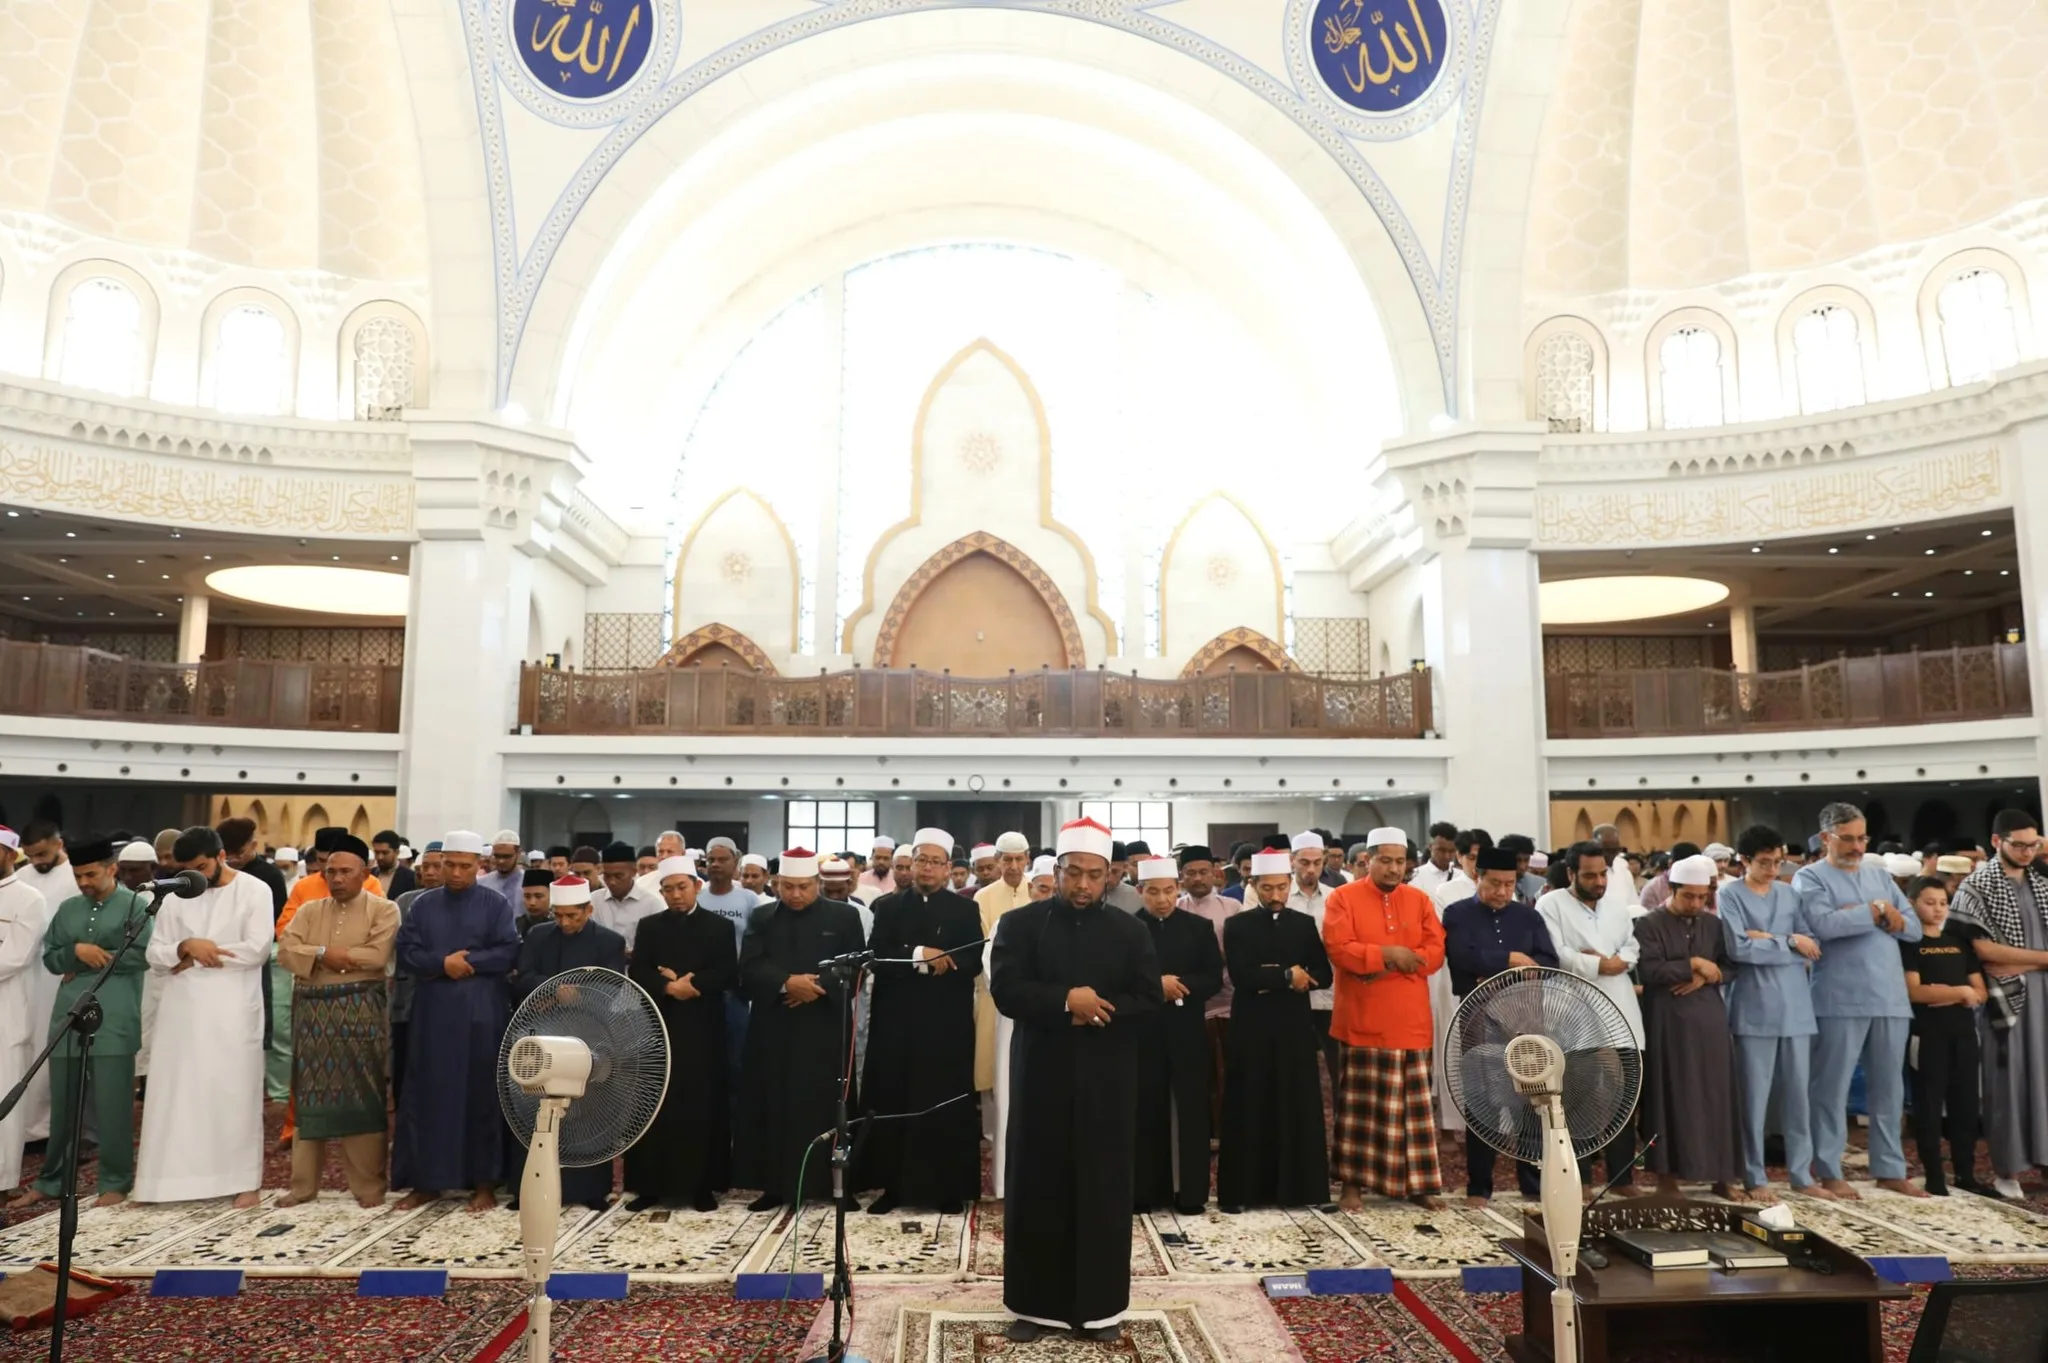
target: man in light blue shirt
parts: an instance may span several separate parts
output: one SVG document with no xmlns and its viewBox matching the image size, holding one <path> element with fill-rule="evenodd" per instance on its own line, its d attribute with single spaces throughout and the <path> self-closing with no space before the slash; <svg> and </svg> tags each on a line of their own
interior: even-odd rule
<svg viewBox="0 0 2048 1363">
<path fill-rule="evenodd" d="M 1740 969 L 1729 986 L 1726 1000 L 1742 1084 L 1741 1107 L 1745 1187 L 1752 1195 L 1768 1191 L 1764 1151 L 1766 1114 L 1775 1089 L 1793 1190 L 1831 1199 L 1836 1195 L 1812 1182 L 1813 1149 L 1809 1095 L 1812 1042 L 1816 1029 L 1808 967 L 1822 952 L 1808 931 L 1798 892 L 1777 877 L 1786 841 L 1776 830 L 1758 824 L 1741 832 L 1736 844 L 1746 874 L 1720 885 L 1717 905 Z"/>
<path fill-rule="evenodd" d="M 1819 941 L 1822 955 L 1814 964 L 1812 998 L 1817 1030 L 1812 1062 L 1814 1163 L 1822 1175 L 1821 1186 L 1841 1198 L 1858 1198 L 1842 1175 L 1848 1095 L 1854 1068 L 1860 1058 L 1864 1069 L 1870 1122 L 1869 1165 L 1880 1188 L 1921 1198 L 1926 1191 L 1907 1181 L 1901 1138 L 1903 1071 L 1911 1014 L 1897 943 L 1918 941 L 1923 933 L 1917 917 L 1884 866 L 1863 856 L 1869 840 L 1863 813 L 1854 805 L 1833 802 L 1819 812 L 1822 856 L 1802 867 L 1793 880 L 1810 935 Z"/>
</svg>

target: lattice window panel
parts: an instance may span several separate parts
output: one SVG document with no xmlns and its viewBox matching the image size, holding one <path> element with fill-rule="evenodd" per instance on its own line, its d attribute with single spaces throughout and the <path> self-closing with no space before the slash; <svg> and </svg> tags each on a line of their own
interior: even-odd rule
<svg viewBox="0 0 2048 1363">
<path fill-rule="evenodd" d="M 1538 348 L 1536 362 L 1537 417 L 1546 421 L 1551 432 L 1586 433 L 1593 430 L 1594 378 L 1595 355 L 1592 345 L 1584 337 L 1562 331 L 1545 339 Z"/>
<path fill-rule="evenodd" d="M 1371 677 L 1369 623 L 1365 618 L 1343 617 L 1295 617 L 1293 621 L 1292 655 L 1305 673 L 1340 679 L 1361 680 Z"/>
<path fill-rule="evenodd" d="M 666 650 L 662 615 L 658 612 L 588 613 L 585 618 L 585 634 L 582 670 L 593 671 L 648 668 L 656 664 Z"/>
<path fill-rule="evenodd" d="M 228 627 L 222 641 L 225 656 L 255 660 L 388 665 L 403 665 L 405 634 L 402 627 Z"/>
<path fill-rule="evenodd" d="M 355 378 L 355 418 L 367 420 L 397 420 L 413 402 L 415 339 L 410 327 L 396 318 L 383 317 L 367 321 L 357 332 L 354 339 Z"/>
<path fill-rule="evenodd" d="M 1702 667 L 1716 666 L 1708 640 L 1685 636 L 1586 636 L 1560 635 L 1544 637 L 1545 671 L 1582 673 L 1599 671 Z"/>
</svg>

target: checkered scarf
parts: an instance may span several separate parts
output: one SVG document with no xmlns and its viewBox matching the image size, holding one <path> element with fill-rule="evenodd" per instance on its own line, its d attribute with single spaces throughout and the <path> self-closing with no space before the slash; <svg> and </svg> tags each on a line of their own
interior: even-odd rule
<svg viewBox="0 0 2048 1363">
<path fill-rule="evenodd" d="M 2026 939 L 2015 885 L 1995 856 L 1970 873 L 1958 887 L 1951 908 L 1951 919 L 1984 932 L 1997 944 L 2024 949 Z M 2023 1007 L 2028 993 L 2026 976 L 2002 978 L 1986 973 L 1986 982 L 1992 995 L 1990 1002 L 1993 1028 L 2009 1028 Z M 2044 925 L 2048 925 L 2048 868 L 2030 865 L 2026 870 L 2036 911 L 2043 915 Z"/>
</svg>

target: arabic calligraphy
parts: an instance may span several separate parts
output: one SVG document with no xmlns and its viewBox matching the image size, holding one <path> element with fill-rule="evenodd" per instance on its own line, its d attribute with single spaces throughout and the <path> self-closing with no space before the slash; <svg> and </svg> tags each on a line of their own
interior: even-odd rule
<svg viewBox="0 0 2048 1363">
<path fill-rule="evenodd" d="M 1392 113 L 1412 104 L 1427 92 L 1443 69 L 1448 46 L 1448 22 L 1442 0 L 1320 0 L 1312 15 L 1311 45 L 1317 74 L 1336 97 L 1349 106 L 1372 113 Z"/>
<path fill-rule="evenodd" d="M 509 19 L 513 44 L 530 74 L 553 94 L 572 99 L 599 99 L 615 93 L 637 76 L 651 49 L 655 17 L 653 0 L 513 0 Z"/>
</svg>

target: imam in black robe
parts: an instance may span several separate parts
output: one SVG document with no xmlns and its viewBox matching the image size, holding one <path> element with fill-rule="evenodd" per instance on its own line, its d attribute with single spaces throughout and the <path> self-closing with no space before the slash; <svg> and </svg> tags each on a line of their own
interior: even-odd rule
<svg viewBox="0 0 2048 1363">
<path fill-rule="evenodd" d="M 1674 1174 L 1681 1180 L 1739 1185 L 1743 1174 L 1738 1071 L 1731 1029 L 1721 988 L 1709 984 L 1680 997 L 1671 990 L 1692 980 L 1691 957 L 1711 960 L 1726 983 L 1738 972 L 1723 920 L 1713 914 L 1678 915 L 1662 907 L 1636 920 L 1633 930 L 1641 951 L 1638 964 L 1645 1037 L 1643 1086 L 1639 1121 L 1642 1131 L 1662 1136 L 1648 1154 L 1648 1167 L 1657 1174 Z"/>
<path fill-rule="evenodd" d="M 565 933 L 552 921 L 537 923 L 525 935 L 509 988 L 514 1009 L 549 978 L 576 968 L 595 967 L 625 973 L 625 942 L 621 935 L 589 920 L 574 934 Z M 561 1168 L 561 1205 L 605 1209 L 613 1186 L 613 1164 L 609 1161 L 597 1166 Z M 507 1141 L 506 1182 L 517 1188 L 523 1173 L 526 1150 L 508 1124 L 505 1128 Z M 564 1123 L 575 1116 L 573 1103 Z"/>
<path fill-rule="evenodd" d="M 1140 1020 L 1162 1004 L 1159 963 L 1148 931 L 1130 914 L 1100 903 L 1079 909 L 1060 897 L 1013 908 L 998 919 L 991 955 L 990 989 L 997 1008 L 1014 1022 L 1010 1054 L 1005 1213 L 1004 1304 L 1012 1313 L 1044 1324 L 1086 1328 L 1112 1322 L 1128 1309 L 1136 1075 Z M 1106 1026 L 1076 1026 L 1065 1008 L 1068 992 L 1085 985 L 1117 1010 Z"/>
<path fill-rule="evenodd" d="M 1222 988 L 1225 968 L 1213 923 L 1177 908 L 1162 919 L 1146 909 L 1136 917 L 1151 935 L 1162 976 L 1176 976 L 1191 993 L 1179 1003 L 1170 1002 L 1138 1019 L 1137 1118 L 1134 1171 L 1134 1205 L 1142 1211 L 1172 1205 L 1187 1213 L 1204 1209 L 1209 1192 L 1210 1143 L 1209 1053 L 1203 1005 Z"/>
<path fill-rule="evenodd" d="M 668 1036 L 669 1078 L 666 1094 L 652 1124 L 625 1156 L 625 1186 L 629 1193 L 680 1206 L 729 1187 L 730 1126 L 726 1052 L 725 995 L 739 984 L 737 953 L 730 921 L 708 910 L 666 911 L 639 919 L 628 974 L 657 1004 Z M 699 997 L 685 1000 L 667 995 L 663 966 L 680 979 L 689 975 Z"/>
<path fill-rule="evenodd" d="M 861 1090 L 864 1111 L 881 1115 L 922 1112 L 950 1099 L 959 1100 L 921 1117 L 871 1123 L 856 1186 L 882 1189 L 899 1204 L 940 1210 L 977 1198 L 980 1190 L 980 1109 L 974 1095 L 974 993 L 983 965 L 979 908 L 973 901 L 946 888 L 929 895 L 914 888 L 883 897 L 875 905 L 870 947 L 876 955 L 871 1020 Z M 955 967 L 942 975 L 879 962 L 906 959 L 916 948 L 959 949 L 951 958 Z"/>
<path fill-rule="evenodd" d="M 1225 921 L 1222 947 L 1233 990 L 1231 1024 L 1228 1034 L 1216 1200 L 1224 1207 L 1321 1205 L 1329 1200 L 1327 1145 L 1318 1069 L 1320 1039 L 1308 992 L 1291 989 L 1286 978 L 1290 967 L 1303 967 L 1315 988 L 1331 987 L 1332 972 L 1316 922 L 1308 914 L 1288 908 L 1277 912 L 1253 906 Z"/>
<path fill-rule="evenodd" d="M 850 1038 L 842 1038 L 843 986 L 819 970 L 820 961 L 863 949 L 865 936 L 859 914 L 849 903 L 820 899 L 804 910 L 792 910 L 776 899 L 757 906 L 750 916 L 740 955 L 741 985 L 752 1009 L 743 1053 L 734 1182 L 797 1202 L 800 1167 L 806 1196 L 830 1195 L 830 1141 L 818 1142 L 805 1167 L 804 1156 L 818 1136 L 834 1127 L 838 1088 Z M 782 992 L 785 979 L 798 974 L 817 974 L 825 996 L 795 1008 L 786 1006 Z"/>
</svg>

